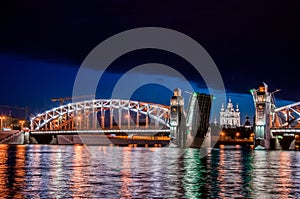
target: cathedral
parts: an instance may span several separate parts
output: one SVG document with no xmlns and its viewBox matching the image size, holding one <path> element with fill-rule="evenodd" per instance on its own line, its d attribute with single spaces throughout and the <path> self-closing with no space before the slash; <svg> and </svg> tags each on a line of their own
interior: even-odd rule
<svg viewBox="0 0 300 199">
<path fill-rule="evenodd" d="M 240 112 L 237 104 L 235 109 L 234 106 L 230 98 L 229 101 L 227 104 L 226 110 L 223 103 L 221 108 L 220 115 L 220 124 L 222 127 L 229 128 L 233 128 L 240 127 Z"/>
</svg>

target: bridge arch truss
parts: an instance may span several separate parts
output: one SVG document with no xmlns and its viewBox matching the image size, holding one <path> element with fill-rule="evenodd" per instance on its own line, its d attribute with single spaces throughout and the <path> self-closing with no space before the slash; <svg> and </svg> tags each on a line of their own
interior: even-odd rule
<svg viewBox="0 0 300 199">
<path fill-rule="evenodd" d="M 100 129 L 112 129 L 149 128 L 157 129 L 164 127 L 169 127 L 169 106 L 151 103 L 117 99 L 95 99 L 93 100 L 71 103 L 54 108 L 31 118 L 31 131 L 48 130 L 69 130 Z M 140 125 L 143 120 L 143 126 Z"/>
</svg>

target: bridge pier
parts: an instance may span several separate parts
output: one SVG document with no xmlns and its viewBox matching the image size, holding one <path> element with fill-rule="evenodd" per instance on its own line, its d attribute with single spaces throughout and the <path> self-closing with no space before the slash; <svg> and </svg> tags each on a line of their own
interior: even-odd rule
<svg viewBox="0 0 300 199">
<path fill-rule="evenodd" d="M 54 135 L 53 134 L 52 139 L 50 143 L 51 144 L 55 145 L 58 144 L 58 140 L 57 135 Z"/>
<path fill-rule="evenodd" d="M 277 136 L 275 136 L 274 140 L 273 138 L 274 145 L 274 149 L 278 150 L 282 150 L 282 148 L 280 142 L 280 138 Z"/>
<path fill-rule="evenodd" d="M 24 132 L 24 144 L 30 144 L 30 133 L 28 132 Z"/>
<path fill-rule="evenodd" d="M 275 101 L 273 98 L 273 93 L 280 90 L 272 92 L 268 92 L 268 86 L 263 82 L 258 89 L 254 89 L 250 90 L 251 94 L 252 94 L 255 106 L 255 117 L 254 128 L 255 136 L 254 142 L 255 148 L 274 149 L 291 150 L 295 150 L 295 137 L 299 131 L 299 119 L 300 114 L 299 109 L 300 102 L 278 108 L 277 109 L 275 105 Z"/>
<path fill-rule="evenodd" d="M 264 83 L 262 83 L 259 87 L 258 89 L 254 89 L 250 90 L 251 94 L 252 94 L 255 106 L 255 112 L 254 133 L 255 133 L 254 140 L 254 146 L 255 148 L 259 148 L 270 149 L 271 145 L 270 144 L 271 137 L 270 130 L 270 119 L 271 107 L 273 104 L 273 100 L 271 95 L 272 94 L 268 92 L 268 86 Z"/>
<path fill-rule="evenodd" d="M 170 131 L 171 141 L 176 145 L 181 148 L 187 147 L 186 146 L 186 141 L 187 137 L 186 133 L 184 113 L 183 111 L 184 105 L 184 100 L 182 96 L 181 95 L 181 90 L 177 87 L 174 91 L 170 101 Z"/>
<path fill-rule="evenodd" d="M 281 149 L 286 150 L 294 150 L 295 148 L 295 137 L 293 136 L 289 136 L 290 135 L 286 136 L 280 136 L 283 138 L 279 140 L 279 141 L 281 148 Z"/>
<path fill-rule="evenodd" d="M 295 150 L 295 148 L 296 140 L 294 138 L 290 144 L 289 149 L 290 150 Z"/>
</svg>

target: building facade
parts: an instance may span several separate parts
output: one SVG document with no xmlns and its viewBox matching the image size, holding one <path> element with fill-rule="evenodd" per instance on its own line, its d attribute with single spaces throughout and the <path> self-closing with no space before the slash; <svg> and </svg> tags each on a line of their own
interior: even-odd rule
<svg viewBox="0 0 300 199">
<path fill-rule="evenodd" d="M 231 99 L 230 98 L 228 102 L 225 110 L 224 105 L 223 103 L 221 108 L 220 115 L 220 125 L 223 127 L 227 128 L 231 128 L 240 127 L 240 112 L 237 104 L 235 108 L 233 104 L 231 101 Z"/>
</svg>

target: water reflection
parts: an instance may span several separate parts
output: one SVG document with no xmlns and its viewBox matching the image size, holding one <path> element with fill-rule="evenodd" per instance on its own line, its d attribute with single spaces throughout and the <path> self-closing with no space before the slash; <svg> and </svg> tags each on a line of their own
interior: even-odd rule
<svg viewBox="0 0 300 199">
<path fill-rule="evenodd" d="M 24 162 L 25 152 L 25 148 L 22 146 L 16 146 L 10 147 L 7 145 L 0 145 L 0 196 L 4 198 L 20 197 L 22 194 L 20 193 L 20 189 L 21 191 L 24 180 L 25 172 L 24 168 L 25 160 Z"/>
<path fill-rule="evenodd" d="M 82 187 L 84 183 L 83 183 L 85 179 L 84 174 L 83 167 L 80 165 L 83 160 L 82 159 L 82 151 L 83 151 L 81 146 L 74 146 L 74 156 L 72 159 L 72 165 L 69 165 L 73 167 L 72 172 L 73 170 L 73 172 L 71 176 L 71 180 L 73 189 L 72 197 L 75 198 L 79 198 L 84 196 L 84 191 L 83 187 Z"/>
<path fill-rule="evenodd" d="M 0 145 L 0 198 L 107 198 L 230 198 L 262 198 L 266 196 L 270 198 L 300 198 L 300 153 L 295 151 L 257 151 L 234 148 L 214 149 L 203 159 L 198 149 L 186 149 L 183 155 L 179 156 L 182 152 L 178 149 L 170 148 L 156 148 L 104 147 L 94 146 L 88 149 L 93 151 L 92 156 L 84 146 L 22 145 L 18 146 Z"/>
<path fill-rule="evenodd" d="M 123 159 L 121 174 L 121 180 L 122 186 L 121 184 L 121 189 L 120 193 L 121 197 L 125 197 L 127 198 L 132 197 L 133 194 L 131 189 L 133 181 L 132 182 L 131 165 L 131 153 L 128 153 L 128 148 L 124 148 Z"/>
<path fill-rule="evenodd" d="M 281 184 L 281 186 L 278 191 L 282 193 L 281 196 L 281 197 L 285 197 L 285 198 L 293 196 L 291 194 L 292 183 L 291 174 L 291 170 L 289 169 L 291 166 L 291 154 L 286 152 L 281 152 L 279 158 L 279 178 L 280 176 L 279 184 Z"/>
<path fill-rule="evenodd" d="M 6 145 L 0 145 L 0 151 L 1 149 L 0 156 L 0 187 L 1 193 L 0 191 L 1 197 L 8 197 L 9 193 L 8 189 L 6 188 L 8 183 L 10 183 L 8 179 L 7 169 L 8 153 L 8 146 Z"/>
<path fill-rule="evenodd" d="M 200 150 L 194 149 L 190 150 L 187 150 L 185 154 L 184 164 L 185 172 L 183 181 L 184 185 L 184 189 L 185 197 L 188 198 L 206 198 L 209 194 L 209 187 L 207 186 L 208 176 L 207 169 L 208 171 L 207 164 L 207 159 L 205 158 L 199 158 L 201 157 L 199 151 Z"/>
<path fill-rule="evenodd" d="M 15 165 L 14 167 L 15 173 L 13 177 L 15 179 L 11 181 L 13 181 L 13 185 L 12 185 L 16 190 L 14 194 L 16 197 L 16 195 L 18 196 L 20 192 L 23 188 L 22 186 L 24 185 L 25 167 L 25 163 L 26 149 L 25 147 L 21 145 L 17 145 L 16 148 L 16 153 Z"/>
<path fill-rule="evenodd" d="M 254 178 L 252 182 L 254 191 L 255 190 L 254 196 L 258 197 L 264 194 L 271 195 L 276 198 L 294 198 L 296 193 L 299 198 L 300 188 L 299 190 L 300 181 L 292 175 L 292 172 L 299 172 L 300 166 L 296 161 L 300 158 L 298 152 L 292 151 L 255 151 Z"/>
</svg>

